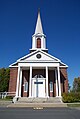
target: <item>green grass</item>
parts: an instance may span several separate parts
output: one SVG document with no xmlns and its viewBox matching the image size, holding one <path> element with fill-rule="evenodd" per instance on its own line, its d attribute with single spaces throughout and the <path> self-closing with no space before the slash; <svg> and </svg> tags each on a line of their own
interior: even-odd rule
<svg viewBox="0 0 80 119">
<path fill-rule="evenodd" d="M 0 99 L 0 101 L 12 101 L 12 99 L 8 99 L 4 98 L 5 99 Z"/>
<path fill-rule="evenodd" d="M 68 107 L 80 107 L 80 104 L 76 104 L 78 103 L 74 104 L 67 104 Z"/>
</svg>

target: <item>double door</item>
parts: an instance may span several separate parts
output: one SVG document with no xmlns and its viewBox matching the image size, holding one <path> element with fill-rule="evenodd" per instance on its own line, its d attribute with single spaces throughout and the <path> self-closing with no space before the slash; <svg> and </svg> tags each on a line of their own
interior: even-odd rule
<svg viewBox="0 0 80 119">
<path fill-rule="evenodd" d="M 32 79 L 32 97 L 45 97 L 45 79 L 43 78 L 36 78 Z"/>
</svg>

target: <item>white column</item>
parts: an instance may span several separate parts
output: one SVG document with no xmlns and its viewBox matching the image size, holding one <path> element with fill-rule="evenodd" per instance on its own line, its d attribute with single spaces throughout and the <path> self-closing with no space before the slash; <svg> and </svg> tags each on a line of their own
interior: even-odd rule
<svg viewBox="0 0 80 119">
<path fill-rule="evenodd" d="M 61 97 L 61 87 L 60 78 L 60 74 L 59 67 L 57 67 L 58 75 L 58 80 L 59 92 L 59 97 Z"/>
<path fill-rule="evenodd" d="M 21 97 L 21 92 L 22 80 L 22 69 L 20 69 L 20 80 L 19 91 L 19 97 Z"/>
<path fill-rule="evenodd" d="M 46 97 L 49 97 L 48 92 L 48 67 L 46 65 Z"/>
<path fill-rule="evenodd" d="M 42 36 L 41 41 L 41 46 L 42 50 L 44 48 L 43 44 L 44 46 L 43 38 Z"/>
<path fill-rule="evenodd" d="M 31 92 L 32 94 L 31 87 L 32 81 L 31 83 L 32 77 L 32 66 L 30 66 L 30 75 L 29 86 L 29 97 L 33 96 L 32 95 Z"/>
<path fill-rule="evenodd" d="M 32 37 L 32 49 L 35 49 L 36 47 L 36 39 L 34 34 Z"/>
<path fill-rule="evenodd" d="M 19 89 L 19 83 L 20 71 L 20 67 L 18 67 L 18 71 L 17 80 L 16 91 L 16 97 L 20 96 L 18 95 Z"/>
<path fill-rule="evenodd" d="M 58 84 L 57 75 L 57 71 L 55 69 L 55 74 L 56 86 L 56 97 L 58 97 Z"/>
</svg>

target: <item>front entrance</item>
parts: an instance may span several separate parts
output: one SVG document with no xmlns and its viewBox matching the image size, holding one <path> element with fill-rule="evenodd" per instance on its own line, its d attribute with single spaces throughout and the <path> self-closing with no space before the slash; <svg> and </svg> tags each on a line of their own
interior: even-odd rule
<svg viewBox="0 0 80 119">
<path fill-rule="evenodd" d="M 42 75 L 40 76 L 41 75 L 37 75 L 33 78 L 32 79 L 32 97 L 45 97 L 45 79 Z"/>
</svg>

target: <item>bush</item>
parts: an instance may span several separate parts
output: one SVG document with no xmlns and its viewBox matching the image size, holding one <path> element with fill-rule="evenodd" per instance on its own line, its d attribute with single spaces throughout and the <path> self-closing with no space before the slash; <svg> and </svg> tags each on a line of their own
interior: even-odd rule
<svg viewBox="0 0 80 119">
<path fill-rule="evenodd" d="M 12 96 L 8 96 L 4 99 L 9 99 L 7 100 L 12 99 L 14 98 Z"/>
<path fill-rule="evenodd" d="M 77 93 L 71 92 L 69 93 L 65 94 L 67 93 L 63 93 L 62 98 L 63 102 L 66 103 L 67 103 L 80 102 L 80 92 L 75 92 Z"/>
</svg>

